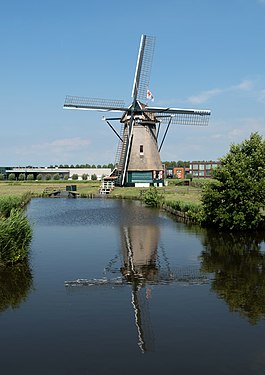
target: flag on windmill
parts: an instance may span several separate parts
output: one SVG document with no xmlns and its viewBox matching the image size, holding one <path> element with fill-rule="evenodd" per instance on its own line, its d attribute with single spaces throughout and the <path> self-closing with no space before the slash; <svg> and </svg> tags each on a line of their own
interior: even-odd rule
<svg viewBox="0 0 265 375">
<path fill-rule="evenodd" d="M 149 89 L 147 87 L 147 99 L 153 101 L 154 101 L 154 97 Z"/>
</svg>

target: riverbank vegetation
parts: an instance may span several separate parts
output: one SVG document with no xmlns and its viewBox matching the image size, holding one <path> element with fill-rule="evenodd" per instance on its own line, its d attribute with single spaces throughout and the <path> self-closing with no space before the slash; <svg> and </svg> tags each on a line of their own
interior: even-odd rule
<svg viewBox="0 0 265 375">
<path fill-rule="evenodd" d="M 27 218 L 23 210 L 25 206 L 31 198 L 31 194 L 24 194 L 19 197 L 17 196 L 6 196 L 0 198 L 0 266 L 4 266 L 17 263 L 26 260 L 28 256 L 29 245 L 32 235 L 32 230 Z"/>
</svg>

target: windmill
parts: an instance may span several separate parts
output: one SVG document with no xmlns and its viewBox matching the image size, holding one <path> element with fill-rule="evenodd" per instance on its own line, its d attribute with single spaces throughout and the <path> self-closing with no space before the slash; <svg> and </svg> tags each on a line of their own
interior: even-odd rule
<svg viewBox="0 0 265 375">
<path fill-rule="evenodd" d="M 121 112 L 122 116 L 110 118 L 103 117 L 103 119 L 115 133 L 119 139 L 114 171 L 112 171 L 112 175 L 116 177 L 116 185 L 123 186 L 148 186 L 153 185 L 160 186 L 164 184 L 164 176 L 163 169 L 160 157 L 160 152 L 169 128 L 170 124 L 191 125 L 207 125 L 211 111 L 209 110 L 187 109 L 162 107 L 153 107 L 147 105 L 147 97 L 150 96 L 149 84 L 153 55 L 155 44 L 155 37 L 152 36 L 142 35 L 138 55 L 137 62 L 132 91 L 132 102 L 127 108 L 124 101 L 70 96 L 66 96 L 64 107 L 69 109 L 92 110 L 111 112 Z M 111 123 L 111 121 L 119 121 L 121 125 L 120 135 L 116 130 Z M 167 124 L 162 135 L 160 145 L 158 140 L 161 124 Z"/>
</svg>

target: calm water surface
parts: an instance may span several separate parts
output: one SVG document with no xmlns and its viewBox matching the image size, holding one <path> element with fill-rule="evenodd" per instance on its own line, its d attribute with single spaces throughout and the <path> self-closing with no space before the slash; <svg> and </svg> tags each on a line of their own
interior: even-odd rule
<svg viewBox="0 0 265 375">
<path fill-rule="evenodd" d="M 33 199 L 26 211 L 34 229 L 29 265 L 19 267 L 11 272 L 0 272 L 0 374 L 7 374 L 63 374 L 197 374 L 265 374 L 265 250 L 264 233 L 252 238 L 248 235 L 232 236 L 206 231 L 194 226 L 177 223 L 164 213 L 144 207 L 138 202 L 104 199 L 63 199 Z"/>
</svg>

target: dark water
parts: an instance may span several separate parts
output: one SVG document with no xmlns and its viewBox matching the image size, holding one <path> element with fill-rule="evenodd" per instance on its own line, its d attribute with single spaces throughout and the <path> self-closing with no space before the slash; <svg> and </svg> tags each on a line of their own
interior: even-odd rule
<svg viewBox="0 0 265 375">
<path fill-rule="evenodd" d="M 147 209 L 137 202 L 103 199 L 33 199 L 27 212 L 34 229 L 29 264 L 0 274 L 0 374 L 94 374 L 228 374 L 265 374 L 265 251 L 264 234 L 235 236 L 206 231 L 194 226 L 177 223 L 165 214 L 153 209 Z"/>
</svg>

